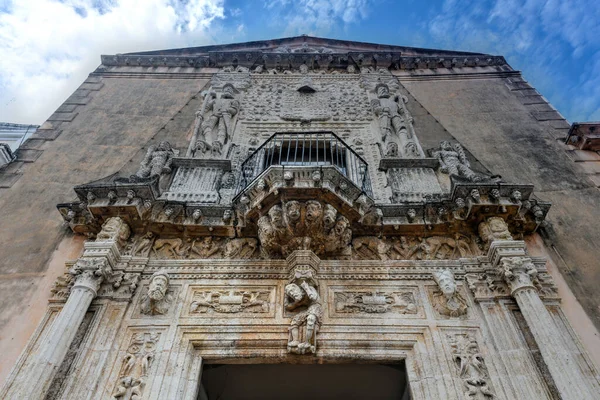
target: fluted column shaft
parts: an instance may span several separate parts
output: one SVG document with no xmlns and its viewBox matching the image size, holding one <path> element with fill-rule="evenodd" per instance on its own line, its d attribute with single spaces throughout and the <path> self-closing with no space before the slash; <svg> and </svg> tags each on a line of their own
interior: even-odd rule
<svg viewBox="0 0 600 400">
<path fill-rule="evenodd" d="M 92 301 L 96 296 L 100 285 L 103 280 L 102 276 L 97 276 L 91 271 L 83 271 L 76 279 L 70 294 L 63 308 L 53 323 L 48 333 L 44 338 L 34 359 L 26 374 L 21 381 L 19 387 L 14 395 L 24 399 L 41 399 L 47 391 L 57 370 L 63 361 Z"/>
</svg>

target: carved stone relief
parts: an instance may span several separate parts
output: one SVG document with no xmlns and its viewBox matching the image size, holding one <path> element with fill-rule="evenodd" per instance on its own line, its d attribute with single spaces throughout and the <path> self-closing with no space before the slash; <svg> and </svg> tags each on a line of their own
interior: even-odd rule
<svg viewBox="0 0 600 400">
<path fill-rule="evenodd" d="M 122 360 L 122 364 L 117 384 L 112 397 L 123 400 L 134 400 L 141 399 L 147 379 L 149 370 L 155 358 L 155 351 L 161 333 L 140 333 L 134 333 L 126 353 Z"/>
<path fill-rule="evenodd" d="M 420 237 L 405 236 L 389 238 L 387 237 L 380 238 L 372 236 L 365 236 L 355 238 L 352 243 L 352 258 L 360 260 L 422 260 L 455 259 L 480 255 L 480 251 L 473 238 L 459 235 L 453 237 L 442 236 Z"/>
<path fill-rule="evenodd" d="M 106 220 L 96 238 L 96 241 L 116 241 L 122 248 L 125 244 L 130 235 L 130 229 L 128 225 L 119 217 L 111 217 Z"/>
<path fill-rule="evenodd" d="M 440 316 L 449 317 L 459 317 L 467 314 L 468 306 L 467 302 L 461 293 L 454 278 L 453 272 L 447 269 L 440 271 L 433 272 L 433 277 L 438 286 L 438 290 L 435 290 L 432 294 L 432 303 L 435 310 Z"/>
<path fill-rule="evenodd" d="M 480 351 L 477 341 L 469 333 L 463 333 L 459 334 L 450 334 L 446 336 L 452 352 L 452 356 L 456 366 L 457 372 L 463 382 L 465 391 L 464 394 L 467 399 L 492 399 L 496 397 L 489 385 L 490 377 L 483 356 Z"/>
<path fill-rule="evenodd" d="M 323 312 L 315 274 L 312 269 L 302 267 L 294 269 L 290 282 L 285 287 L 285 295 L 284 306 L 286 311 L 293 313 L 289 329 L 289 336 L 287 348 L 288 352 L 296 354 L 316 353 L 317 345 L 317 337 L 318 331 L 322 322 Z"/>
<path fill-rule="evenodd" d="M 271 310 L 271 305 L 274 289 L 261 287 L 245 287 L 232 289 L 227 287 L 215 287 L 193 291 L 192 300 L 190 306 L 189 315 L 195 315 L 210 314 L 214 313 L 219 314 L 244 314 L 269 313 Z"/>
<path fill-rule="evenodd" d="M 193 238 L 159 238 L 153 243 L 151 257 L 159 259 L 215 259 L 219 258 L 238 259 L 244 259 L 259 258 L 259 248 L 257 239 L 251 238 L 238 238 L 230 239 L 208 236 Z"/>
<path fill-rule="evenodd" d="M 490 180 L 491 177 L 473 171 L 462 146 L 458 143 L 451 144 L 449 141 L 441 141 L 439 149 L 431 149 L 430 152 L 431 156 L 437 158 L 440 163 L 440 170 L 441 172 L 469 182 L 480 182 Z"/>
<path fill-rule="evenodd" d="M 491 217 L 486 219 L 486 221 L 480 223 L 478 228 L 480 237 L 485 244 L 486 251 L 494 240 L 513 240 L 512 236 L 505 221 L 500 217 Z"/>
<path fill-rule="evenodd" d="M 169 275 L 163 270 L 161 270 L 156 272 L 152 275 L 150 284 L 147 291 L 142 298 L 140 308 L 140 313 L 148 315 L 162 315 L 166 314 L 173 300 L 173 294 L 169 290 Z"/>
<path fill-rule="evenodd" d="M 352 233 L 348 219 L 339 214 L 333 206 L 313 200 L 302 202 L 293 200 L 285 202 L 281 205 L 277 204 L 271 207 L 266 215 L 262 216 L 258 221 L 258 234 L 262 247 L 263 255 L 268 258 L 276 258 L 281 255 L 287 256 L 295 250 L 311 250 L 318 255 L 334 255 L 349 256 Z"/>
<path fill-rule="evenodd" d="M 418 311 L 417 303 L 414 290 L 386 290 L 374 287 L 372 291 L 365 290 L 351 291 L 333 290 L 334 313 L 339 314 L 387 314 L 416 315 Z"/>
<path fill-rule="evenodd" d="M 171 173 L 171 168 L 172 160 L 175 154 L 169 142 L 163 141 L 157 145 L 153 145 L 149 147 L 145 156 L 141 163 L 139 168 L 135 175 L 132 175 L 129 179 L 130 182 L 143 182 L 148 181 L 157 176 Z"/>
</svg>

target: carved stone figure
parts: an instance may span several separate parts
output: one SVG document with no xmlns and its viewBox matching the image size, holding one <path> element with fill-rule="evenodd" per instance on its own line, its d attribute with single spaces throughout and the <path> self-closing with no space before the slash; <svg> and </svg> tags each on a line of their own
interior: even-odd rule
<svg viewBox="0 0 600 400">
<path fill-rule="evenodd" d="M 106 220 L 96 238 L 96 241 L 114 241 L 118 243 L 121 247 L 125 245 L 127 240 L 130 235 L 130 229 L 123 219 L 119 217 L 111 217 Z"/>
<path fill-rule="evenodd" d="M 338 214 L 336 209 L 328 204 L 323 204 L 315 200 L 305 202 L 293 201 L 285 202 L 283 206 L 273 205 L 267 214 L 258 219 L 258 235 L 262 246 L 263 256 L 273 258 L 280 255 L 287 256 L 295 250 L 311 250 L 318 255 L 350 255 L 349 247 L 352 233 L 349 221 L 344 217 Z"/>
<path fill-rule="evenodd" d="M 440 271 L 433 272 L 433 277 L 438 286 L 439 290 L 434 292 L 433 297 L 433 306 L 440 315 L 451 317 L 458 317 L 466 314 L 468 306 L 466 301 L 457 289 L 457 285 L 455 281 L 453 272 L 447 269 Z"/>
<path fill-rule="evenodd" d="M 405 152 L 409 143 L 413 143 L 419 154 L 418 147 L 413 136 L 411 123 L 412 125 L 413 120 L 405 106 L 406 99 L 401 96 L 391 97 L 388 85 L 381 83 L 376 86 L 377 99 L 373 99 L 371 103 L 374 111 L 379 120 L 379 126 L 381 134 L 381 139 L 385 149 L 383 153 L 385 157 L 411 156 L 414 154 L 399 154 L 400 148 Z M 411 153 L 414 153 L 413 147 L 409 147 Z"/>
<path fill-rule="evenodd" d="M 440 144 L 440 149 L 431 152 L 432 156 L 437 158 L 440 163 L 440 171 L 449 175 L 459 177 L 471 182 L 478 182 L 484 180 L 484 178 L 473 171 L 471 169 L 470 163 L 467 158 L 463 148 L 458 142 L 453 145 L 447 141 L 442 141 Z"/>
<path fill-rule="evenodd" d="M 237 238 L 229 241 L 225 246 L 224 257 L 232 259 L 248 259 L 252 257 L 256 252 L 258 248 L 258 243 L 256 239 L 250 238 Z"/>
<path fill-rule="evenodd" d="M 318 291 L 317 284 L 312 274 L 305 274 L 301 277 L 297 276 L 285 287 L 286 303 L 285 308 L 289 311 L 299 311 L 292 318 L 289 330 L 288 352 L 296 354 L 316 353 L 317 344 L 316 340 L 318 331 L 322 320 L 322 308 Z"/>
<path fill-rule="evenodd" d="M 479 252 L 472 248 L 473 241 L 469 238 L 461 235 L 457 235 L 453 237 L 442 236 L 420 237 L 413 237 L 405 236 L 390 238 L 379 238 L 372 236 L 365 236 L 355 238 L 352 243 L 353 259 L 376 260 L 428 260 L 455 259 L 477 255 Z"/>
<path fill-rule="evenodd" d="M 168 310 L 169 305 L 173 301 L 172 296 L 168 293 L 169 283 L 169 275 L 163 270 L 159 270 L 153 274 L 151 280 L 147 293 L 143 296 L 140 311 L 144 314 L 150 315 L 165 314 Z"/>
<path fill-rule="evenodd" d="M 334 292 L 335 310 L 338 313 L 364 313 L 373 314 L 386 313 L 409 314 L 417 314 L 417 308 L 413 293 L 409 292 L 383 292 L 377 291 L 369 292 L 366 291 L 362 292 Z"/>
<path fill-rule="evenodd" d="M 212 114 L 201 124 L 201 134 L 199 140 L 203 142 L 203 146 L 209 146 L 213 157 L 221 156 L 223 146 L 227 143 L 231 136 L 232 132 L 232 118 L 240 111 L 240 103 L 235 97 L 236 89 L 230 84 L 225 84 L 219 98 L 213 98 L 209 99 L 205 109 Z M 205 147 L 204 152 L 208 151 L 208 147 Z M 214 130 L 216 130 L 216 138 L 214 135 Z"/>
<path fill-rule="evenodd" d="M 150 367 L 155 357 L 155 350 L 160 334 L 158 333 L 137 333 L 133 335 L 126 355 L 123 357 L 121 371 L 119 375 L 119 381 L 113 393 L 113 398 L 124 400 L 140 400 L 142 396 Z"/>
<path fill-rule="evenodd" d="M 480 223 L 478 229 L 480 237 L 484 241 L 486 250 L 490 247 L 491 243 L 496 240 L 513 240 L 512 236 L 505 221 L 500 217 L 491 217 L 486 219 L 486 221 Z"/>
<path fill-rule="evenodd" d="M 466 398 L 470 399 L 477 398 L 492 399 L 496 397 L 489 387 L 489 375 L 485 365 L 483 355 L 480 353 L 477 341 L 468 334 L 457 334 L 453 335 L 448 335 L 448 340 L 452 350 L 453 359 L 455 361 L 459 376 L 463 381 Z"/>
<path fill-rule="evenodd" d="M 155 236 L 152 232 L 147 232 L 146 234 L 138 238 L 134 243 L 131 252 L 131 256 L 141 256 L 143 257 L 148 256 L 154 242 Z"/>
<path fill-rule="evenodd" d="M 130 177 L 133 181 L 142 179 L 151 178 L 158 175 L 167 174 L 171 172 L 172 159 L 175 154 L 169 142 L 163 141 L 158 144 L 149 147 L 145 157 L 142 161 L 139 169 L 135 176 Z"/>
<path fill-rule="evenodd" d="M 202 238 L 198 240 L 194 240 L 190 248 L 190 252 L 196 254 L 200 258 L 210 258 L 215 255 L 221 250 L 220 243 L 215 242 L 211 236 L 207 236 Z"/>
</svg>

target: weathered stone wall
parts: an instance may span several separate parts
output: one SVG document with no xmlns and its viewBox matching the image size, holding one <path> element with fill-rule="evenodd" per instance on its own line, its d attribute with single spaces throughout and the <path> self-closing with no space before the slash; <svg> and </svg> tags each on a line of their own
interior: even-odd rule
<svg viewBox="0 0 600 400">
<path fill-rule="evenodd" d="M 40 321 L 47 303 L 51 282 L 64 271 L 64 261 L 78 257 L 81 250 L 81 238 L 74 239 L 70 229 L 66 226 L 56 208 L 57 203 L 74 200 L 73 186 L 109 175 L 131 164 L 136 168 L 145 151 L 140 147 L 146 147 L 164 132 L 161 128 L 176 121 L 179 114 L 208 81 L 201 79 L 183 79 L 95 78 L 94 90 L 84 89 L 91 84 L 85 83 L 66 103 L 88 103 L 79 105 L 72 112 L 54 114 L 31 139 L 38 159 L 17 162 L 1 174 L 17 175 L 12 187 L 0 189 L 0 241 L 2 245 L 0 261 L 0 291 L 4 299 L 0 305 L 0 352 L 3 356 L 0 365 L 0 382 L 5 379 L 29 337 Z M 49 262 L 53 256 L 63 261 Z M 39 140 L 58 135 L 54 140 Z M 22 160 L 29 153 L 21 153 Z M 169 138 L 176 144 L 177 138 Z"/>
<path fill-rule="evenodd" d="M 597 327 L 600 327 L 600 296 L 596 288 L 600 285 L 600 257 L 597 250 L 600 246 L 600 231 L 596 222 L 600 220 L 600 191 L 585 176 L 584 171 L 566 155 L 563 144 L 569 125 L 552 111 L 535 111 L 528 102 L 537 102 L 540 110 L 548 108 L 532 88 L 520 81 L 520 90 L 515 90 L 514 78 L 466 79 L 441 80 L 422 77 L 418 79 L 400 78 L 401 82 L 418 101 L 467 149 L 488 169 L 500 175 L 507 181 L 533 183 L 537 196 L 553 204 L 545 226 L 539 232 L 550 249 L 549 253 L 578 299 Z"/>
</svg>

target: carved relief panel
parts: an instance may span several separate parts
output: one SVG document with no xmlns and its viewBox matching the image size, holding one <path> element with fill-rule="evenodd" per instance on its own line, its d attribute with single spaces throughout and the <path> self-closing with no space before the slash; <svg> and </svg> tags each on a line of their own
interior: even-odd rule
<svg viewBox="0 0 600 400">
<path fill-rule="evenodd" d="M 330 317 L 357 318 L 375 318 L 379 317 L 384 318 L 394 317 L 401 318 L 424 318 L 423 310 L 419 300 L 419 293 L 418 288 L 413 286 L 401 287 L 377 286 L 329 286 L 328 291 L 329 306 L 328 311 Z"/>
<path fill-rule="evenodd" d="M 182 317 L 198 317 L 202 318 L 221 317 L 233 317 L 238 318 L 244 316 L 252 317 L 257 316 L 268 318 L 274 317 L 275 308 L 273 307 L 276 290 L 274 286 L 191 286 L 188 293 L 187 300 L 184 307 Z"/>
</svg>

